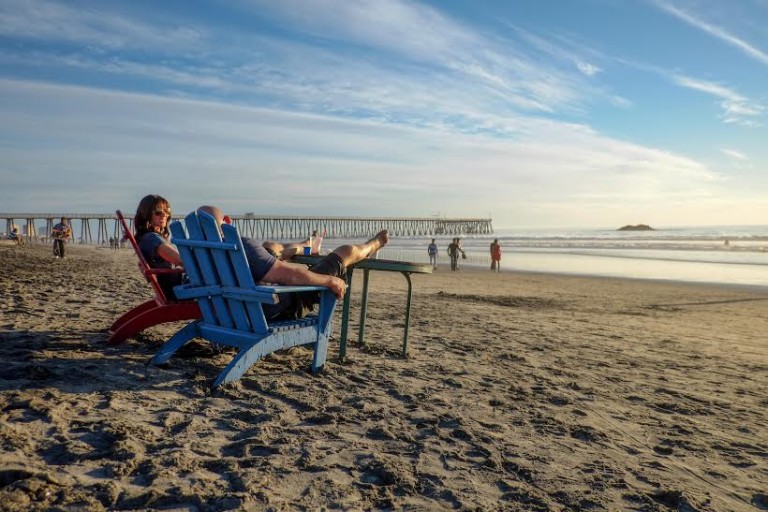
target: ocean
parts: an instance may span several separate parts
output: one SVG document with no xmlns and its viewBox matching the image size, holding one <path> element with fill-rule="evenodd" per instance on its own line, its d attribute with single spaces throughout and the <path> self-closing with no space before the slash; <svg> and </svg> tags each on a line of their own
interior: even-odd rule
<svg viewBox="0 0 768 512">
<path fill-rule="evenodd" d="M 489 244 L 497 237 L 502 247 L 502 271 L 518 271 L 692 282 L 755 287 L 768 289 L 768 225 L 742 226 L 673 227 L 647 231 L 619 231 L 615 229 L 586 229 L 498 230 L 493 235 L 463 236 L 460 240 L 468 258 L 460 261 L 460 266 L 490 267 Z M 406 238 L 396 237 L 378 254 L 381 258 L 420 262 L 428 262 L 427 249 L 430 237 Z M 450 271 L 448 264 L 447 247 L 451 240 L 451 235 L 435 236 L 439 251 L 439 270 Z M 327 249 L 333 248 L 336 241 L 327 239 L 322 245 Z"/>
</svg>

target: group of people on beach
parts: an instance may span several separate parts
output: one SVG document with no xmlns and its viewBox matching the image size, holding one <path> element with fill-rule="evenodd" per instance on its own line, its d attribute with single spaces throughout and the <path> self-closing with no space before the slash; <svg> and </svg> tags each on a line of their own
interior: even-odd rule
<svg viewBox="0 0 768 512">
<path fill-rule="evenodd" d="M 459 270 L 459 258 L 466 259 L 466 254 L 462 247 L 460 238 L 453 238 L 447 248 L 447 252 L 450 260 L 450 267 L 453 272 Z M 490 244 L 491 268 L 492 271 L 500 272 L 501 246 L 497 238 Z M 436 239 L 433 238 L 427 249 L 430 264 L 433 268 L 433 270 L 437 270 L 437 266 L 438 248 L 436 243 Z"/>
<path fill-rule="evenodd" d="M 53 254 L 55 259 L 63 259 L 65 255 L 66 242 L 72 237 L 72 231 L 70 226 L 66 217 L 61 217 L 60 222 L 56 224 L 52 227 L 50 235 L 53 240 Z M 8 235 L 8 239 L 13 241 L 18 245 L 23 245 L 24 241 L 24 235 L 21 234 L 17 226 L 13 226 L 10 233 Z"/>
<path fill-rule="evenodd" d="M 462 259 L 466 259 L 466 254 L 461 246 L 460 238 L 453 238 L 447 248 L 447 252 L 449 256 L 451 270 L 455 271 L 459 270 L 459 266 L 458 261 L 461 254 Z M 433 270 L 437 270 L 437 266 L 438 248 L 436 244 L 436 239 L 433 238 L 428 246 L 428 253 L 430 264 L 433 268 Z"/>
<path fill-rule="evenodd" d="M 346 268 L 375 253 L 389 242 L 388 230 L 382 230 L 363 244 L 348 244 L 339 246 L 308 268 L 304 265 L 286 261 L 305 247 L 319 254 L 321 241 L 315 236 L 302 242 L 287 244 L 271 241 L 259 242 L 247 237 L 241 237 L 245 254 L 255 283 L 268 283 L 286 285 L 315 285 L 324 286 L 332 290 L 338 299 L 342 299 L 346 291 Z M 139 203 L 134 220 L 135 236 L 140 249 L 151 268 L 182 268 L 181 254 L 170 241 L 169 223 L 172 215 L 170 203 L 161 196 L 152 194 L 144 197 Z M 265 305 L 264 312 L 267 320 L 300 318 L 313 309 L 319 298 L 317 293 L 280 294 L 280 301 L 273 305 Z M 174 298 L 173 288 L 183 282 L 184 276 L 178 273 L 158 274 L 158 281 L 168 297 Z M 217 207 L 205 204 L 196 210 L 212 216 L 219 226 L 232 221 Z"/>
</svg>

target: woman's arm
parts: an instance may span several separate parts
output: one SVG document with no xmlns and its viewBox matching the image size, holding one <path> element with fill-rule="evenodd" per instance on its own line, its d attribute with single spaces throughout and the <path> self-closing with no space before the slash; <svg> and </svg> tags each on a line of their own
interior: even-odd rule
<svg viewBox="0 0 768 512">
<path fill-rule="evenodd" d="M 179 253 L 175 246 L 171 244 L 166 242 L 158 246 L 156 250 L 157 255 L 163 259 L 175 265 L 182 266 L 182 261 Z"/>
</svg>

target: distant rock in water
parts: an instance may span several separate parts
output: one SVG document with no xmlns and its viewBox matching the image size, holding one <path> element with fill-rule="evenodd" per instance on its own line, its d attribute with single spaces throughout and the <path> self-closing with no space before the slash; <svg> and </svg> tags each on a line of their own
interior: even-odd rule
<svg viewBox="0 0 768 512">
<path fill-rule="evenodd" d="M 655 229 L 650 226 L 645 224 L 639 224 L 635 225 L 626 225 L 618 229 L 618 231 L 646 231 L 653 230 Z"/>
</svg>

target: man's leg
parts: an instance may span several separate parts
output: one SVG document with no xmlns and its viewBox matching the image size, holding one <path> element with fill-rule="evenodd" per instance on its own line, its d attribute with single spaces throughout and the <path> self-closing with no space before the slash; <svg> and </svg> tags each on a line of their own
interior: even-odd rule
<svg viewBox="0 0 768 512">
<path fill-rule="evenodd" d="M 372 238 L 363 244 L 351 245 L 343 245 L 335 249 L 329 254 L 325 256 L 318 262 L 310 267 L 309 271 L 318 274 L 324 274 L 337 277 L 341 279 L 346 279 L 347 275 L 347 267 L 356 263 L 366 258 L 386 245 L 389 240 L 389 233 L 385 230 L 378 233 Z M 317 292 L 312 292 L 312 296 L 317 296 Z"/>
<path fill-rule="evenodd" d="M 282 260 L 290 260 L 294 256 L 298 254 L 304 254 L 304 247 L 310 247 L 309 239 L 305 240 L 305 241 L 297 243 L 292 243 L 284 245 L 282 250 L 280 254 Z"/>
<path fill-rule="evenodd" d="M 294 256 L 298 254 L 303 254 L 304 247 L 310 247 L 310 242 L 308 238 L 305 241 L 296 243 L 283 244 L 278 242 L 270 241 L 266 241 L 261 245 L 277 258 L 283 260 L 289 260 Z"/>
<path fill-rule="evenodd" d="M 282 259 L 282 254 L 284 247 L 282 243 L 270 241 L 265 241 L 262 245 L 267 251 L 278 259 Z"/>
<path fill-rule="evenodd" d="M 389 240 L 389 235 L 387 230 L 382 230 L 369 240 L 363 244 L 349 245 L 344 245 L 337 248 L 332 251 L 334 254 L 338 255 L 345 268 L 368 257 L 379 250 L 387 244 Z"/>
</svg>

